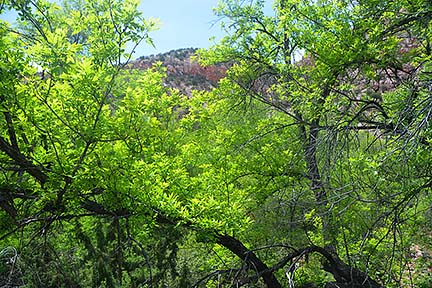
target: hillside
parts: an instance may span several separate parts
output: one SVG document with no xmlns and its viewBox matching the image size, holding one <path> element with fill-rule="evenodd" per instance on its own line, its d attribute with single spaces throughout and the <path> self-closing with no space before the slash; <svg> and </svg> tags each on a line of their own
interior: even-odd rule
<svg viewBox="0 0 432 288">
<path fill-rule="evenodd" d="M 148 69 L 157 62 L 161 62 L 162 66 L 166 67 L 167 72 L 167 76 L 165 83 L 168 87 L 178 89 L 186 95 L 191 95 L 191 90 L 209 90 L 215 87 L 220 79 L 225 75 L 228 65 L 226 64 L 220 64 L 207 67 L 201 66 L 193 57 L 198 49 L 190 48 L 183 49 L 173 50 L 169 52 L 155 55 L 141 57 L 136 60 L 131 62 L 130 67 L 133 69 Z"/>
</svg>

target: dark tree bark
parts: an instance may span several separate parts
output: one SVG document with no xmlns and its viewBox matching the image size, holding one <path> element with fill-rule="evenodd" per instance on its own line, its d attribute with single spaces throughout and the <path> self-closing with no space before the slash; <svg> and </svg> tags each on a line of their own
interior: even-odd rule
<svg viewBox="0 0 432 288">
<path fill-rule="evenodd" d="M 314 246 L 306 249 L 310 249 L 310 252 L 316 252 L 324 256 L 325 260 L 323 263 L 323 269 L 333 275 L 336 281 L 337 282 L 327 283 L 325 287 L 328 288 L 337 288 L 335 287 L 344 288 L 384 288 L 384 287 L 371 278 L 365 273 L 354 267 L 348 265 L 341 260 L 336 254 L 329 251 L 320 247 Z"/>
<path fill-rule="evenodd" d="M 3 151 L 7 155 L 19 166 L 26 171 L 36 179 L 43 185 L 48 179 L 48 176 L 42 172 L 41 167 L 36 166 L 30 161 L 19 151 L 10 144 L 2 137 L 0 137 L 0 151 Z"/>
<path fill-rule="evenodd" d="M 242 242 L 230 236 L 226 235 L 217 235 L 217 243 L 223 246 L 229 250 L 250 266 L 250 268 L 256 271 L 262 278 L 264 282 L 268 288 L 283 288 L 279 282 L 267 265 L 258 258 L 255 253 L 254 253 L 245 247 Z"/>
</svg>

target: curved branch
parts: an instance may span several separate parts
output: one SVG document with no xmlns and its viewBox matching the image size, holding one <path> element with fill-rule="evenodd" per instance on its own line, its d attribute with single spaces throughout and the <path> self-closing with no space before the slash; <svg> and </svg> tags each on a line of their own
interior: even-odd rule
<svg viewBox="0 0 432 288">
<path fill-rule="evenodd" d="M 256 270 L 257 274 L 261 275 L 264 282 L 268 288 L 283 288 L 273 273 L 264 262 L 259 259 L 254 252 L 245 247 L 243 243 L 236 239 L 228 235 L 224 235 L 218 234 L 216 239 L 218 244 L 223 246 L 228 249 L 246 263 L 251 267 L 249 268 Z"/>
<path fill-rule="evenodd" d="M 311 246 L 296 251 L 288 255 L 272 267 L 270 271 L 274 272 L 282 268 L 295 258 L 305 255 L 316 253 L 320 254 L 326 259 L 323 263 L 323 270 L 330 273 L 334 276 L 336 283 L 328 283 L 328 287 L 374 288 L 384 288 L 378 283 L 372 279 L 365 273 L 354 267 L 348 265 L 340 259 L 337 254 L 319 246 Z"/>
</svg>

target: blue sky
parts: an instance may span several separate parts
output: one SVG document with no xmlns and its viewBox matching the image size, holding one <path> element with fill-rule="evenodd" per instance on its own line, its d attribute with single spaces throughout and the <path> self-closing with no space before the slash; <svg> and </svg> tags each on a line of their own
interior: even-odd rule
<svg viewBox="0 0 432 288">
<path fill-rule="evenodd" d="M 213 13 L 213 8 L 217 6 L 219 0 L 142 0 L 139 8 L 143 13 L 146 18 L 152 17 L 160 19 L 160 29 L 151 33 L 150 35 L 154 42 L 156 49 L 147 44 L 139 46 L 133 58 L 136 58 L 140 56 L 161 53 L 180 48 L 207 48 L 223 36 L 218 19 Z M 14 15 L 10 13 L 4 13 L 0 18 L 13 22 Z M 270 11 L 272 0 L 266 0 L 268 6 L 266 10 Z M 213 36 L 216 40 L 209 41 Z"/>
<path fill-rule="evenodd" d="M 140 47 L 135 56 L 154 54 L 165 52 L 173 49 L 194 47 L 192 48 L 206 48 L 210 46 L 223 36 L 218 18 L 213 12 L 213 8 L 218 6 L 218 0 L 141 0 L 140 10 L 143 12 L 145 17 L 152 17 L 159 18 L 161 22 L 160 30 L 151 33 L 156 49 L 147 45 Z M 266 0 L 266 10 L 270 13 L 273 0 Z M 214 40 L 210 40 L 213 36 Z"/>
<path fill-rule="evenodd" d="M 220 24 L 217 20 L 217 18 L 213 13 L 212 8 L 217 6 L 218 0 L 142 0 L 140 10 L 144 13 L 144 17 L 152 17 L 159 18 L 161 23 L 160 29 L 151 33 L 156 49 L 149 46 L 142 47 L 137 53 L 146 55 L 169 51 L 173 49 L 195 47 L 207 47 L 212 44 L 209 40 L 213 35 L 218 39 L 222 38 L 222 33 L 220 29 Z"/>
</svg>

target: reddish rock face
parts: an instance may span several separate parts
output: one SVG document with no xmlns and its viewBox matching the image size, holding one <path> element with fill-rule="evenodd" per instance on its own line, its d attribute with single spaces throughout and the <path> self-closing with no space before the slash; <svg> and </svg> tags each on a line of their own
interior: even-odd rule
<svg viewBox="0 0 432 288">
<path fill-rule="evenodd" d="M 143 70 L 148 69 L 153 66 L 156 62 L 162 62 L 162 66 L 166 67 L 167 71 L 167 76 L 165 80 L 165 83 L 168 87 L 178 89 L 187 95 L 190 95 L 192 90 L 210 90 L 216 86 L 219 80 L 224 77 L 229 66 L 228 64 L 220 64 L 204 67 L 199 64 L 196 60 L 190 59 L 196 54 L 196 49 L 188 48 L 190 49 L 184 49 L 174 50 L 167 53 L 142 57 L 130 63 L 129 68 Z"/>
</svg>

